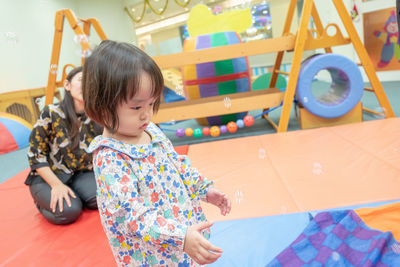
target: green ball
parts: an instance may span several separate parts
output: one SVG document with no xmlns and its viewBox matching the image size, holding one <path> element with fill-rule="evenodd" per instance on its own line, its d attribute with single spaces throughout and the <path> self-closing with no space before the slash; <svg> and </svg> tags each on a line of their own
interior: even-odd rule
<svg viewBox="0 0 400 267">
<path fill-rule="evenodd" d="M 203 136 L 202 130 L 198 128 L 196 128 L 193 133 L 193 135 L 195 138 L 199 138 Z"/>
</svg>

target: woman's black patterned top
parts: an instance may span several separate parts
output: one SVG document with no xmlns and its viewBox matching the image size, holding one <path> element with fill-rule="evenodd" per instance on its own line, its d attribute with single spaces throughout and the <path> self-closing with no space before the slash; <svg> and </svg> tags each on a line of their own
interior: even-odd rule
<svg viewBox="0 0 400 267">
<path fill-rule="evenodd" d="M 28 159 L 33 175 L 39 167 L 49 166 L 55 174 L 73 174 L 74 172 L 92 170 L 92 155 L 88 152 L 88 146 L 94 137 L 102 133 L 102 128 L 84 114 L 80 116 L 80 123 L 79 127 L 80 135 L 79 147 L 74 150 L 70 149 L 72 145 L 66 127 L 66 118 L 64 113 L 58 104 L 46 106 L 41 113 L 39 118 L 34 126 L 30 136 L 30 148 L 28 152 Z"/>
</svg>

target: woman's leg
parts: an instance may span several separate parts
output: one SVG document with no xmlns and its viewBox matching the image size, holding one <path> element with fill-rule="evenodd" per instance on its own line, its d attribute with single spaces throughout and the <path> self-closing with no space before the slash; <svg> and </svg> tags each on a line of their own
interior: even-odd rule
<svg viewBox="0 0 400 267">
<path fill-rule="evenodd" d="M 63 212 L 60 212 L 58 204 L 54 214 L 50 208 L 51 192 L 51 188 L 47 183 L 43 182 L 39 182 L 30 185 L 30 191 L 35 203 L 37 207 L 41 213 L 50 223 L 60 225 L 68 224 L 72 223 L 76 221 L 80 215 L 82 210 L 82 203 L 79 197 L 75 198 L 70 197 L 71 202 L 71 206 L 69 208 L 64 198 L 63 207 Z"/>
<path fill-rule="evenodd" d="M 79 196 L 82 201 L 84 206 L 90 209 L 97 209 L 96 188 L 96 183 L 95 179 L 94 174 L 93 172 L 81 172 L 76 174 L 75 174 L 72 181 L 70 185 L 73 191 Z"/>
</svg>

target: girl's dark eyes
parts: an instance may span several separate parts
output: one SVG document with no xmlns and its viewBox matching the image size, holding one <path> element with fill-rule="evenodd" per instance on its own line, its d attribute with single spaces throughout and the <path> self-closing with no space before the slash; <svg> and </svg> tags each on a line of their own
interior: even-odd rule
<svg viewBox="0 0 400 267">
<path fill-rule="evenodd" d="M 139 110 L 143 107 L 139 106 L 137 107 L 131 107 L 131 109 L 138 110 Z M 148 105 L 152 106 L 154 105 L 154 102 L 153 102 Z"/>
</svg>

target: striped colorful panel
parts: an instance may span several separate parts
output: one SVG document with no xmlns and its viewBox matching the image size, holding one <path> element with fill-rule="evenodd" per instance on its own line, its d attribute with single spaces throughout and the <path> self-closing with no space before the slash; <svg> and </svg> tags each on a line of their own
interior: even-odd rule
<svg viewBox="0 0 400 267">
<path fill-rule="evenodd" d="M 196 74 L 189 74 L 190 71 L 194 71 L 193 67 L 184 67 L 184 82 L 188 97 L 192 99 L 199 96 L 202 98 L 235 93 L 249 91 L 250 87 L 250 81 L 248 77 L 248 63 L 246 57 L 197 64 L 195 67 Z M 218 33 L 202 35 L 197 37 L 195 45 L 191 42 L 185 41 L 184 51 L 189 51 L 188 49 L 192 48 L 196 50 L 241 43 L 239 36 L 234 32 L 223 32 Z M 231 121 L 235 121 L 240 118 L 242 118 L 248 113 L 244 112 L 237 114 L 231 114 L 206 118 L 210 125 L 216 125 L 225 124 Z M 189 92 L 196 89 L 194 85 L 198 86 L 199 93 Z M 225 106 L 225 103 L 220 104 Z M 193 40 L 195 38 L 188 38 Z"/>
</svg>

